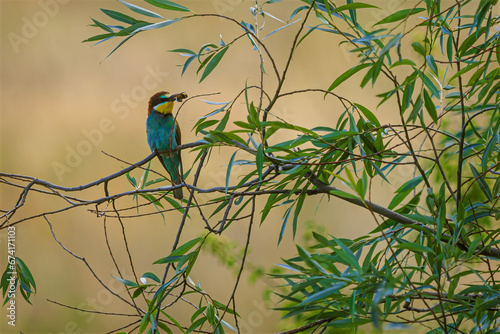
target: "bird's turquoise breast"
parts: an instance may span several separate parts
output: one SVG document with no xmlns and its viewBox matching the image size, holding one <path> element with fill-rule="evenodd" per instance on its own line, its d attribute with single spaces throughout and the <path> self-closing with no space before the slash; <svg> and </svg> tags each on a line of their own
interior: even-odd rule
<svg viewBox="0 0 500 334">
<path fill-rule="evenodd" d="M 153 111 L 147 118 L 147 140 L 150 147 L 152 151 L 157 150 L 159 151 L 172 150 L 177 146 L 175 135 L 176 126 L 174 118 L 171 114 L 165 116 L 161 116 L 157 113 Z"/>
</svg>

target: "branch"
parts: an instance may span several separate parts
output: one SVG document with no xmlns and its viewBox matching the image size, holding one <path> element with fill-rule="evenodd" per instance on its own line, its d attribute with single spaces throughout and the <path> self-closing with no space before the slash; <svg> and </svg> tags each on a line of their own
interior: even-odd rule
<svg viewBox="0 0 500 334">
<path fill-rule="evenodd" d="M 315 175 L 309 172 L 305 176 L 318 188 L 319 193 L 328 193 L 336 197 L 381 215 L 404 225 L 418 229 L 424 229 L 435 235 L 437 233 L 433 228 L 426 226 L 419 222 L 382 206 L 367 200 L 363 200 L 358 198 L 353 198 L 342 195 L 338 193 L 339 189 L 324 183 Z M 478 251 L 476 251 L 476 255 L 482 255 L 498 259 L 500 259 L 500 251 L 495 248 L 491 248 Z M 463 250 L 468 250 L 468 246 L 462 243 L 456 243 Z M 444 234 L 441 237 L 451 239 L 451 236 Z"/>
<path fill-rule="evenodd" d="M 56 241 L 63 249 L 74 257 L 84 262 L 87 267 L 91 272 L 96 280 L 108 291 L 113 295 L 115 296 L 130 306 L 143 314 L 147 313 L 131 303 L 113 291 L 106 285 L 101 280 L 90 266 L 84 257 L 81 257 L 72 252 L 61 243 L 56 236 L 54 232 L 51 224 L 49 220 L 44 216 L 44 217 L 48 224 L 50 228 L 50 230 L 53 236 Z"/>
<path fill-rule="evenodd" d="M 317 320 L 313 322 L 303 326 L 290 330 L 282 332 L 276 333 L 279 334 L 293 334 L 302 332 L 307 330 L 313 327 L 318 326 L 322 324 L 330 321 L 334 319 L 335 318 L 326 318 L 328 319 L 323 319 Z"/>
<path fill-rule="evenodd" d="M 106 312 L 93 310 L 83 309 L 76 307 L 71 306 L 58 302 L 48 299 L 47 300 L 47 301 L 52 303 L 66 308 L 75 310 L 88 313 L 92 313 L 104 315 L 121 316 L 132 317 L 136 317 L 139 315 L 135 314 L 128 314 L 120 313 Z"/>
</svg>

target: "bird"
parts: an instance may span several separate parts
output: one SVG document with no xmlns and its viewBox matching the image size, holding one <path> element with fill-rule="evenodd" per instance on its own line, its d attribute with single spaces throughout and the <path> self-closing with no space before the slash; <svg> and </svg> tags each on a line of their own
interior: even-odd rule
<svg viewBox="0 0 500 334">
<path fill-rule="evenodd" d="M 181 102 L 188 96 L 184 93 L 172 94 L 162 91 L 155 94 L 150 98 L 148 106 L 148 115 L 146 125 L 147 141 L 152 152 L 156 152 L 161 163 L 170 175 L 171 181 L 174 186 L 182 183 L 183 174 L 182 170 L 181 151 L 173 151 L 177 146 L 181 144 L 181 133 L 179 125 L 172 113 L 175 101 Z M 183 193 L 182 188 L 173 189 L 173 197 L 179 200 L 183 200 Z"/>
</svg>

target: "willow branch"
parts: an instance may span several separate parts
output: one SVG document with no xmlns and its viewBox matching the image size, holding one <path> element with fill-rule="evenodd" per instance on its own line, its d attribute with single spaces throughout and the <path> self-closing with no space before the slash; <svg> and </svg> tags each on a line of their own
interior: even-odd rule
<svg viewBox="0 0 500 334">
<path fill-rule="evenodd" d="M 318 189 L 319 193 L 328 193 L 333 196 L 363 208 L 368 209 L 373 212 L 381 215 L 398 223 L 420 230 L 424 229 L 435 235 L 437 234 L 433 228 L 426 226 L 419 222 L 382 206 L 367 200 L 363 200 L 359 198 L 354 198 L 342 195 L 337 188 L 324 183 L 315 175 L 309 172 L 305 175 Z M 481 255 L 488 256 L 493 258 L 500 259 L 500 251 L 495 248 L 490 248 L 479 251 L 476 250 L 476 255 Z M 468 246 L 463 243 L 456 243 L 463 250 L 468 250 Z M 442 234 L 442 239 L 448 239 L 452 238 L 450 235 Z"/>
</svg>

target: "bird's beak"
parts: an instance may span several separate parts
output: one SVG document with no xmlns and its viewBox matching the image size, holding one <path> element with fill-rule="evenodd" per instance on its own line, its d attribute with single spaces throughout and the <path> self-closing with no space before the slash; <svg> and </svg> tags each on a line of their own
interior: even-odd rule
<svg viewBox="0 0 500 334">
<path fill-rule="evenodd" d="M 168 97 L 166 101 L 173 101 L 182 102 L 182 100 L 187 98 L 188 97 L 186 93 L 182 92 L 183 93 L 173 94 Z"/>
</svg>

